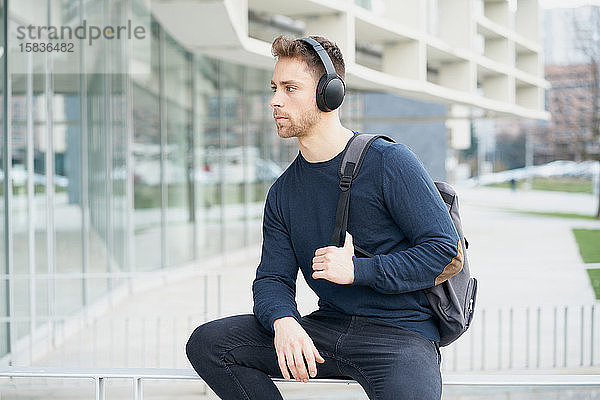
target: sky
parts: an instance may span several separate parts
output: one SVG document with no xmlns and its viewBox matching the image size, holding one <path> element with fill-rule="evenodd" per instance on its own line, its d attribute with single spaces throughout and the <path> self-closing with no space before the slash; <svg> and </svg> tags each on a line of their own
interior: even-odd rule
<svg viewBox="0 0 600 400">
<path fill-rule="evenodd" d="M 566 8 L 575 7 L 581 5 L 596 5 L 600 6 L 600 0 L 539 0 L 540 5 L 544 8 L 554 8 L 561 7 Z"/>
</svg>

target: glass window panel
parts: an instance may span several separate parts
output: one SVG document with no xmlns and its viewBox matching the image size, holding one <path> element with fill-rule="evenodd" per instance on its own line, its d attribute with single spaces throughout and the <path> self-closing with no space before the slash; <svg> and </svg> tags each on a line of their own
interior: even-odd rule
<svg viewBox="0 0 600 400">
<path fill-rule="evenodd" d="M 160 129 L 158 83 L 158 39 L 153 28 L 151 50 L 152 67 L 150 74 L 138 73 L 132 75 L 133 139 L 132 155 L 133 161 L 134 207 L 134 227 L 135 261 L 136 270 L 151 270 L 160 268 L 161 264 L 161 197 L 160 174 Z"/>
<path fill-rule="evenodd" d="M 127 103 L 127 91 L 128 75 L 120 72 L 127 71 L 129 60 L 129 40 L 110 40 L 107 44 L 107 60 L 112 72 L 107 77 L 109 81 L 109 94 L 108 103 L 110 118 L 110 143 L 112 155 L 110 167 L 110 187 L 112 234 L 112 263 L 111 270 L 129 270 L 133 267 L 128 264 L 128 248 L 129 243 L 128 230 L 128 217 L 130 210 L 127 195 L 127 183 L 128 167 L 127 162 L 129 117 Z M 112 26 L 126 26 L 127 22 L 129 2 L 108 2 L 108 17 Z"/>
<path fill-rule="evenodd" d="M 113 265 L 110 270 L 129 270 L 127 255 L 128 235 L 128 221 L 129 205 L 127 199 L 127 127 L 126 82 L 126 77 L 121 74 L 112 74 L 108 77 L 111 82 L 109 104 L 111 111 L 112 128 L 111 143 L 112 152 L 111 175 L 111 191 L 110 196 L 111 200 L 112 244 L 112 259 Z"/>
<path fill-rule="evenodd" d="M 21 317 L 28 317 L 30 314 L 30 280 L 26 277 L 21 277 L 13 279 L 14 291 L 12 298 L 14 310 L 14 316 Z"/>
<path fill-rule="evenodd" d="M 53 111 L 53 130 L 55 161 L 54 194 L 55 269 L 56 273 L 67 272 L 82 272 L 82 218 L 81 195 L 81 145 L 79 79 L 78 75 L 58 74 L 55 80 L 55 91 Z"/>
<path fill-rule="evenodd" d="M 107 75 L 101 74 L 87 74 L 87 119 L 88 139 L 87 159 L 88 168 L 87 173 L 88 183 L 89 219 L 88 241 L 89 245 L 88 263 L 87 272 L 103 272 L 107 271 L 110 248 L 110 219 L 109 215 L 110 201 L 108 190 L 109 181 L 107 175 L 110 153 L 110 148 L 107 144 L 107 113 L 105 80 Z"/>
<path fill-rule="evenodd" d="M 28 216 L 28 177 L 29 173 L 27 159 L 27 107 L 25 94 L 27 82 L 26 75 L 20 75 L 12 79 L 12 95 L 10 100 L 11 116 L 12 163 L 11 168 L 12 195 L 11 216 L 11 228 L 13 244 L 13 273 L 28 273 L 29 267 Z"/>
<path fill-rule="evenodd" d="M 5 140 L 6 136 L 4 130 L 4 126 L 5 116 L 3 112 L 0 112 L 0 204 L 0 223 L 2 227 L 0 230 L 0 276 L 6 276 L 7 271 L 7 267 L 5 263 L 6 250 L 5 243 L 6 239 L 4 226 L 7 210 L 5 210 L 4 186 L 5 182 L 4 164 Z M 5 280 L 0 279 L 0 316 L 4 317 L 8 315 L 6 297 L 7 289 L 7 285 Z M 8 332 L 7 328 L 8 324 L 0 323 L 0 357 L 5 355 L 8 350 L 7 344 Z M 5 40 L 4 35 L 5 15 L 4 2 L 0 0 L 0 44 L 4 47 Z M 0 110 L 4 110 L 4 89 L 3 84 L 4 80 L 0 80 Z M 4 64 L 0 61 L 0 77 L 5 75 Z"/>
<path fill-rule="evenodd" d="M 64 317 L 72 314 L 78 310 L 83 306 L 83 280 L 79 278 L 77 279 L 64 279 L 56 279 L 55 284 L 55 314 L 59 317 Z"/>
<path fill-rule="evenodd" d="M 34 317 L 49 317 L 49 304 L 48 300 L 49 286 L 52 282 L 46 278 L 36 278 L 35 283 L 35 293 L 36 313 Z M 46 324 L 46 322 L 40 319 L 36 319 L 35 328 L 36 329 Z"/>
<path fill-rule="evenodd" d="M 242 100 L 243 70 L 241 66 L 223 62 L 220 71 L 220 81 L 221 87 L 220 96 L 220 113 L 222 149 L 221 157 L 223 201 L 224 252 L 242 247 L 244 242 L 245 215 L 244 202 L 244 186 L 247 179 L 248 167 L 248 155 L 243 142 L 243 117 Z"/>
<path fill-rule="evenodd" d="M 277 136 L 272 115 L 272 110 L 269 104 L 271 93 L 269 92 L 271 75 L 269 71 L 247 68 L 246 93 L 247 100 L 245 104 L 248 121 L 246 141 L 251 152 L 258 154 L 253 163 L 256 173 L 249 183 L 248 200 L 247 208 L 248 212 L 248 243 L 260 243 L 262 239 L 262 215 L 267 192 L 270 186 L 284 170 L 270 158 L 270 150 L 266 145 L 266 137 Z"/>
<path fill-rule="evenodd" d="M 165 54 L 164 77 L 165 81 L 166 119 L 166 140 L 164 172 L 167 203 L 165 230 L 167 265 L 179 264 L 192 259 L 193 255 L 193 220 L 195 216 L 191 207 L 191 197 L 193 193 L 191 164 L 192 158 L 190 141 L 192 132 L 191 107 L 191 69 L 190 60 L 183 49 L 165 34 L 164 50 Z"/>
<path fill-rule="evenodd" d="M 197 240 L 198 254 L 204 256 L 219 252 L 221 247 L 221 219 L 220 206 L 221 202 L 219 176 L 219 139 L 218 84 L 218 63 L 214 60 L 199 55 L 196 59 L 196 113 L 198 131 L 196 145 L 196 164 L 198 171 L 198 176 L 196 180 L 197 194 L 198 227 Z"/>
<path fill-rule="evenodd" d="M 109 288 L 108 284 L 109 280 L 105 278 L 86 278 L 86 285 L 87 297 L 91 303 L 99 299 L 104 296 L 108 292 Z"/>
</svg>

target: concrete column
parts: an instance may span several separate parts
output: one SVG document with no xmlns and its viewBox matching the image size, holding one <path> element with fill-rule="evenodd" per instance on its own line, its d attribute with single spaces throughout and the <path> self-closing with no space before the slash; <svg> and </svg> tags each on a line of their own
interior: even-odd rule
<svg viewBox="0 0 600 400">
<path fill-rule="evenodd" d="M 342 52 L 346 66 L 355 63 L 355 37 L 354 16 L 350 13 L 344 13 L 340 12 L 335 14 L 308 18 L 306 21 L 306 28 L 305 33 L 307 36 L 314 35 L 318 35 L 326 37 L 336 43 Z"/>
<path fill-rule="evenodd" d="M 385 17 L 396 22 L 402 26 L 408 27 L 415 30 L 424 31 L 426 27 L 425 1 L 421 0 L 385 0 Z"/>
<path fill-rule="evenodd" d="M 538 87 L 529 85 L 526 85 L 516 88 L 516 103 L 521 106 L 528 108 L 538 109 L 542 108 L 544 99 L 544 90 Z"/>
<path fill-rule="evenodd" d="M 516 32 L 527 39 L 537 42 L 540 42 L 540 9 L 538 4 L 538 0 L 517 0 L 517 8 L 515 18 L 515 24 Z"/>
<path fill-rule="evenodd" d="M 464 60 L 442 65 L 439 69 L 439 85 L 471 93 L 474 93 L 476 88 L 474 63 Z"/>
<path fill-rule="evenodd" d="M 383 60 L 383 72 L 399 77 L 408 79 L 425 81 L 426 77 L 426 55 L 424 42 L 413 40 L 408 40 L 384 45 Z"/>
<path fill-rule="evenodd" d="M 510 24 L 510 15 L 509 4 L 507 0 L 485 0 L 484 5 L 484 13 L 485 17 L 498 24 L 504 27 L 508 28 Z"/>
<path fill-rule="evenodd" d="M 471 49 L 471 41 L 473 40 L 475 28 L 475 21 L 471 18 L 472 9 L 470 0 L 454 0 L 450 1 L 444 0 L 440 0 L 438 4 L 439 12 L 439 37 L 451 46 L 460 48 Z"/>
<path fill-rule="evenodd" d="M 485 44 L 484 55 L 492 60 L 496 61 L 503 64 L 509 64 L 510 58 L 511 60 L 510 48 L 508 39 L 502 37 L 500 38 L 485 38 Z"/>
<path fill-rule="evenodd" d="M 468 106 L 454 104 L 450 107 L 449 112 L 450 117 L 446 122 L 446 127 L 448 128 L 450 137 L 449 143 L 452 149 L 458 150 L 462 150 L 470 148 L 471 144 L 470 114 L 470 110 Z"/>
<path fill-rule="evenodd" d="M 514 78 L 507 75 L 494 75 L 496 76 L 487 77 L 481 81 L 481 85 L 483 90 L 484 96 L 496 100 L 506 102 L 514 102 Z"/>
</svg>

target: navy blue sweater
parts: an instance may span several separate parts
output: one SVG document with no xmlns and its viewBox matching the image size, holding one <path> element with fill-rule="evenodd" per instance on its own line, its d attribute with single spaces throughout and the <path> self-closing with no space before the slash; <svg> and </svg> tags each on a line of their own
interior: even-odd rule
<svg viewBox="0 0 600 400">
<path fill-rule="evenodd" d="M 254 314 L 264 327 L 273 333 L 273 321 L 284 316 L 300 317 L 295 300 L 296 279 L 299 267 L 308 284 L 319 297 L 318 308 L 379 319 L 416 332 L 434 341 L 439 341 L 437 321 L 422 290 L 433 286 L 436 279 L 453 260 L 461 257 L 458 252 L 459 238 L 444 204 L 430 177 L 419 160 L 405 145 L 377 138 L 368 150 L 359 173 L 352 183 L 348 228 L 355 245 L 376 256 L 371 258 L 353 257 L 355 275 L 354 284 L 342 285 L 319 279 L 312 279 L 312 260 L 316 249 L 330 245 L 340 189 L 337 171 L 341 160 L 342 153 L 327 161 L 310 163 L 300 153 L 269 189 L 264 209 L 262 254 L 253 284 Z"/>
</svg>

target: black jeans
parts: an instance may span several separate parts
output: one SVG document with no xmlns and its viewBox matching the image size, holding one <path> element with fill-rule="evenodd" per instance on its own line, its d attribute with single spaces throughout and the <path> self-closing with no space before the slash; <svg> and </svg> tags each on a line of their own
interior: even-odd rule
<svg viewBox="0 0 600 400">
<path fill-rule="evenodd" d="M 317 311 L 303 317 L 301 323 L 325 361 L 322 365 L 317 363 L 317 378 L 349 378 L 357 380 L 371 400 L 437 400 L 441 398 L 442 385 L 440 369 L 441 356 L 437 344 L 417 333 L 371 318 L 351 316 L 329 311 Z M 196 328 L 190 337 L 186 346 L 187 356 L 195 370 L 220 398 L 227 400 L 241 399 L 250 400 L 261 400 L 282 399 L 281 394 L 269 377 L 282 377 L 277 361 L 272 334 L 261 325 L 252 314 L 229 317 L 206 323 Z"/>
</svg>

